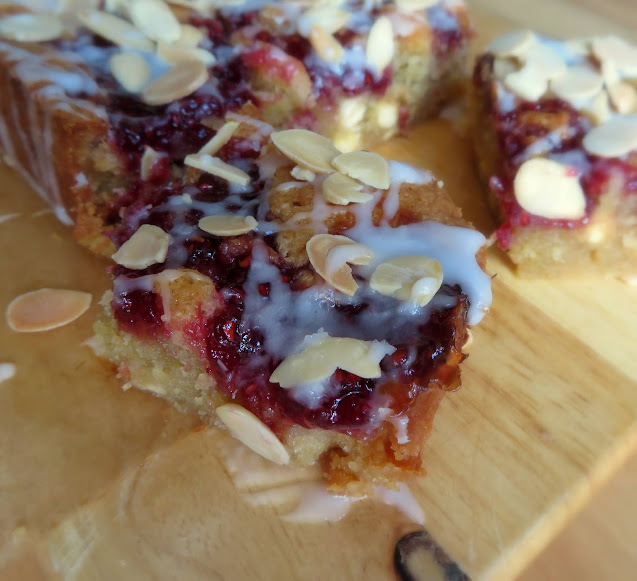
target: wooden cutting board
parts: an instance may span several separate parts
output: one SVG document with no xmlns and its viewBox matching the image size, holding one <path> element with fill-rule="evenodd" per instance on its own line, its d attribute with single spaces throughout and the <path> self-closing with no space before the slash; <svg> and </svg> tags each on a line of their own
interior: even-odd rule
<svg viewBox="0 0 637 581">
<path fill-rule="evenodd" d="M 0 323 L 0 360 L 17 364 L 17 376 L 0 385 L 0 578 L 35 579 L 63 575 L 79 579 L 244 579 L 393 579 L 392 554 L 396 539 L 416 526 L 394 508 L 366 502 L 356 505 L 348 517 L 337 523 L 316 525 L 284 523 L 270 507 L 251 507 L 233 486 L 219 455 L 219 433 L 197 427 L 196 420 L 178 413 L 155 397 L 132 390 L 124 393 L 109 368 L 81 344 L 89 337 L 100 294 L 108 287 L 105 264 L 74 244 L 67 230 L 9 167 L 0 165 L 0 214 L 20 214 L 0 224 L 1 309 L 18 293 L 43 287 L 75 288 L 93 293 L 94 305 L 84 317 L 68 327 L 41 334 L 16 334 Z M 444 400 L 424 457 L 429 474 L 412 487 L 425 513 L 427 529 L 475 580 L 513 578 L 615 469 L 637 443 L 637 363 L 633 346 L 637 340 L 637 291 L 614 280 L 578 281 L 517 281 L 499 252 L 490 252 L 488 266 L 494 275 L 494 307 L 474 333 L 475 341 L 463 371 L 463 388 Z M 614 15 L 628 27 L 635 25 L 629 2 L 589 3 L 596 10 L 607 9 L 607 19 L 569 1 L 473 1 L 475 23 L 483 43 L 495 34 L 523 22 L 553 35 L 616 31 L 630 37 L 630 31 L 610 20 Z M 436 121 L 381 147 L 383 154 L 430 168 L 444 181 L 469 218 L 485 233 L 492 226 L 473 171 L 469 149 L 445 121 Z"/>
</svg>

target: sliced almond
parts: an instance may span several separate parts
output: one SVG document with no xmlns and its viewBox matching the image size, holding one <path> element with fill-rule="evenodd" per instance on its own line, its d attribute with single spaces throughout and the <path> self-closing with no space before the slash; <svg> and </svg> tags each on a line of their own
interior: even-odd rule
<svg viewBox="0 0 637 581">
<path fill-rule="evenodd" d="M 389 102 L 379 102 L 375 109 L 376 119 L 379 126 L 386 129 L 397 127 L 399 120 L 399 111 L 397 103 Z"/>
<path fill-rule="evenodd" d="M 290 172 L 292 176 L 296 179 L 301 181 L 312 182 L 316 179 L 316 174 L 310 170 L 307 169 L 300 166 L 295 166 Z"/>
<path fill-rule="evenodd" d="M 230 121 L 225 123 L 209 141 L 199 150 L 198 154 L 206 154 L 213 156 L 230 141 L 236 130 L 239 126 L 239 123 L 234 121 Z"/>
<path fill-rule="evenodd" d="M 566 73 L 552 80 L 550 86 L 551 90 L 560 98 L 575 104 L 581 101 L 594 98 L 603 88 L 604 82 L 603 77 L 593 69 L 586 66 L 575 66 L 567 69 Z"/>
<path fill-rule="evenodd" d="M 357 128 L 364 120 L 367 109 L 366 100 L 361 97 L 356 97 L 352 98 L 347 98 L 342 100 L 339 105 L 338 118 L 340 126 L 350 129 Z"/>
<path fill-rule="evenodd" d="M 170 235 L 160 228 L 154 225 L 144 224 L 124 243 L 112 257 L 116 263 L 133 270 L 142 270 L 154 264 L 162 263 L 165 261 L 171 239 Z"/>
<path fill-rule="evenodd" d="M 208 67 L 214 65 L 216 61 L 215 57 L 211 52 L 201 48 L 180 46 L 175 44 L 170 44 L 163 42 L 158 42 L 157 47 L 157 56 L 165 62 L 172 65 L 189 61 L 199 61 Z"/>
<path fill-rule="evenodd" d="M 433 6 L 439 3 L 439 0 L 395 0 L 396 6 L 401 10 L 413 12 L 414 11 L 424 10 Z"/>
<path fill-rule="evenodd" d="M 388 296 L 392 296 L 400 300 L 413 302 L 419 306 L 424 306 L 429 303 L 441 287 L 443 280 L 442 268 L 439 262 L 433 258 L 422 256 L 404 256 L 392 259 L 382 263 L 376 268 L 370 280 L 370 287 L 374 290 Z"/>
<path fill-rule="evenodd" d="M 64 26 L 59 17 L 54 14 L 48 13 L 21 13 L 7 15 L 0 18 L 0 38 L 24 42 L 42 42 L 54 40 L 60 37 L 64 31 Z"/>
<path fill-rule="evenodd" d="M 520 167 L 514 181 L 514 196 L 522 208 L 529 213 L 551 219 L 569 219 L 574 220 L 584 218 L 586 206 L 586 199 L 580 183 L 578 172 L 573 168 L 548 159 L 536 158 L 527 161 Z"/>
<path fill-rule="evenodd" d="M 598 95 L 594 97 L 589 105 L 582 108 L 582 110 L 590 115 L 596 124 L 601 124 L 606 122 L 610 118 L 611 112 L 609 94 L 603 89 Z"/>
<path fill-rule="evenodd" d="M 201 29 L 189 24 L 181 24 L 180 29 L 180 36 L 174 43 L 175 45 L 183 47 L 197 47 L 201 41 L 205 38 L 205 34 Z"/>
<path fill-rule="evenodd" d="M 364 203 L 373 199 L 372 195 L 362 191 L 363 187 L 360 183 L 338 172 L 335 172 L 327 177 L 322 184 L 322 193 L 326 200 L 333 204 L 342 205 L 347 205 L 351 203 Z"/>
<path fill-rule="evenodd" d="M 395 43 L 393 27 L 391 21 L 385 16 L 380 16 L 374 23 L 369 32 L 366 47 L 366 54 L 367 62 L 377 70 L 382 73 L 392 61 L 395 53 Z"/>
<path fill-rule="evenodd" d="M 328 34 L 332 34 L 336 32 L 346 25 L 351 15 L 349 11 L 345 10 L 333 5 L 317 3 L 302 14 L 299 19 L 297 24 L 297 28 L 300 34 L 308 38 L 313 27 L 317 25 L 324 29 Z"/>
<path fill-rule="evenodd" d="M 290 455 L 282 443 L 270 429 L 253 414 L 241 406 L 234 404 L 225 404 L 216 409 L 217 416 L 235 438 L 259 455 L 279 465 L 289 464 Z"/>
<path fill-rule="evenodd" d="M 79 15 L 80 22 L 93 33 L 119 46 L 147 51 L 152 51 L 155 44 L 140 31 L 127 21 L 117 16 L 102 11 L 94 10 L 95 11 L 81 12 Z"/>
<path fill-rule="evenodd" d="M 531 48 L 536 44 L 536 36 L 531 30 L 516 30 L 507 33 L 493 40 L 487 47 L 487 51 L 502 57 L 514 57 L 523 59 Z"/>
<path fill-rule="evenodd" d="M 251 216 L 237 216 L 229 215 L 223 215 L 207 216 L 199 220 L 198 226 L 202 230 L 213 235 L 222 237 L 229 236 L 234 236 L 244 234 L 252 231 L 256 229 L 258 225 L 257 220 Z"/>
<path fill-rule="evenodd" d="M 16 365 L 12 363 L 0 363 L 0 383 L 8 380 L 14 377 L 16 373 Z"/>
<path fill-rule="evenodd" d="M 563 58 L 554 50 L 551 47 L 541 43 L 534 43 L 526 55 L 526 61 L 532 60 L 543 69 L 547 79 L 552 79 L 558 77 L 566 72 L 567 68 Z"/>
<path fill-rule="evenodd" d="M 189 154 L 184 160 L 184 164 L 225 179 L 232 183 L 235 183 L 245 187 L 250 183 L 250 176 L 242 170 L 223 161 L 217 157 L 213 157 L 207 154 Z"/>
<path fill-rule="evenodd" d="M 338 62 L 343 58 L 344 50 L 342 46 L 333 35 L 327 32 L 322 26 L 314 25 L 311 29 L 309 36 L 310 43 L 320 58 L 328 62 Z"/>
<path fill-rule="evenodd" d="M 632 85 L 626 82 L 620 82 L 608 87 L 608 94 L 615 110 L 622 115 L 628 115 L 637 112 L 637 89 Z"/>
<path fill-rule="evenodd" d="M 284 388 L 288 388 L 328 378 L 339 368 L 364 378 L 377 378 L 381 376 L 380 362 L 386 355 L 394 352 L 395 348 L 385 342 L 371 341 L 366 341 L 350 338 L 329 337 L 326 333 L 325 337 L 307 347 L 301 351 L 285 359 L 275 370 L 269 379 L 273 383 L 277 383 Z"/>
<path fill-rule="evenodd" d="M 331 173 L 333 170 L 331 162 L 340 152 L 329 139 L 316 133 L 302 129 L 293 129 L 271 133 L 271 139 L 275 146 L 287 157 L 298 164 L 317 173 Z"/>
<path fill-rule="evenodd" d="M 388 189 L 390 185 L 390 170 L 389 165 L 386 159 L 376 153 L 364 151 L 356 151 L 339 155 L 332 160 L 333 167 L 343 174 L 352 178 L 360 181 L 369 186 L 380 189 Z"/>
<path fill-rule="evenodd" d="M 187 96 L 193 93 L 208 81 L 208 71 L 205 65 L 200 61 L 186 61 L 172 68 L 154 81 L 146 87 L 142 94 L 142 99 L 147 103 L 153 105 L 163 105 Z"/>
<path fill-rule="evenodd" d="M 368 264 L 373 257 L 373 253 L 366 247 L 344 236 L 325 234 L 314 235 L 307 243 L 306 248 L 309 260 L 317 273 L 333 287 L 349 296 L 353 296 L 359 287 L 353 277 L 349 264 L 361 265 Z"/>
<path fill-rule="evenodd" d="M 146 87 L 151 78 L 151 69 L 144 57 L 138 53 L 132 52 L 122 52 L 113 55 L 109 61 L 109 65 L 111 72 L 119 84 L 127 91 L 131 93 L 139 93 Z"/>
<path fill-rule="evenodd" d="M 624 75 L 630 78 L 637 78 L 637 47 L 616 36 L 607 36 L 594 38 L 591 43 L 592 51 L 601 62 L 612 62 L 619 71 Z"/>
<path fill-rule="evenodd" d="M 180 24 L 166 3 L 162 0 L 131 0 L 128 4 L 128 13 L 135 26 L 149 38 L 158 41 L 169 43 L 177 41 L 180 37 L 182 32 Z"/>
<path fill-rule="evenodd" d="M 602 157 L 621 157 L 637 149 L 637 117 L 615 117 L 611 119 L 604 124 L 594 128 L 584 137 L 583 144 L 584 148 L 591 154 Z"/>
<path fill-rule="evenodd" d="M 542 97 L 548 88 L 548 78 L 543 66 L 532 60 L 525 63 L 520 70 L 510 73 L 504 78 L 504 86 L 520 97 L 528 101 L 535 101 Z"/>
<path fill-rule="evenodd" d="M 142 155 L 140 167 L 140 178 L 144 181 L 148 180 L 151 174 L 153 168 L 157 162 L 165 156 L 165 154 L 156 151 L 147 145 L 144 150 L 144 154 Z"/>
<path fill-rule="evenodd" d="M 7 308 L 6 313 L 7 324 L 12 330 L 20 332 L 37 332 L 50 330 L 70 323 L 80 317 L 89 308 L 92 298 L 90 293 L 71 290 L 45 288 L 23 294 L 13 299 Z"/>
</svg>

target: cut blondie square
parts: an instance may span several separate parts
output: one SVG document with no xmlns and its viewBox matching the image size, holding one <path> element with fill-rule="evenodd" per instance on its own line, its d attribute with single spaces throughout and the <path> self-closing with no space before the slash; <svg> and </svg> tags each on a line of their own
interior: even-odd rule
<svg viewBox="0 0 637 581">
<path fill-rule="evenodd" d="M 468 328 L 481 320 L 491 301 L 490 278 L 483 270 L 485 238 L 462 219 L 460 212 L 431 173 L 364 151 L 341 153 L 331 140 L 304 129 L 273 131 L 261 121 L 242 119 L 233 138 L 213 154 L 199 153 L 187 156 L 185 178 L 156 192 L 153 204 L 123 208 L 112 234 L 116 244 L 113 291 L 104 299 L 104 311 L 95 328 L 97 353 L 113 361 L 125 382 L 169 400 L 180 409 L 199 414 L 205 421 L 222 424 L 252 449 L 276 463 L 319 464 L 331 490 L 357 494 L 422 473 L 421 452 L 443 393 L 458 387 Z"/>
<path fill-rule="evenodd" d="M 183 159 L 197 152 L 215 136 L 220 144 L 229 134 L 217 135 L 225 117 L 236 124 L 246 112 L 279 128 L 298 127 L 315 130 L 332 138 L 341 150 L 354 150 L 391 136 L 417 118 L 432 114 L 457 92 L 464 79 L 467 50 L 472 33 L 464 4 L 458 0 L 279 2 L 250 1 L 240 2 L 141 0 L 101 3 L 89 1 L 45 3 L 55 11 L 26 13 L 26 2 L 4 3 L 0 9 L 0 149 L 54 207 L 59 218 L 74 224 L 75 238 L 93 250 L 108 255 L 115 249 L 103 233 L 111 228 L 121 207 L 136 203 L 150 184 L 166 183 L 183 171 Z"/>
<path fill-rule="evenodd" d="M 493 41 L 476 63 L 473 81 L 474 139 L 479 168 L 500 225 L 494 234 L 498 246 L 505 251 L 521 276 L 542 277 L 560 275 L 632 277 L 637 273 L 637 48 L 618 37 L 598 37 L 574 41 L 560 41 L 543 38 L 526 29 L 509 33 Z"/>
</svg>

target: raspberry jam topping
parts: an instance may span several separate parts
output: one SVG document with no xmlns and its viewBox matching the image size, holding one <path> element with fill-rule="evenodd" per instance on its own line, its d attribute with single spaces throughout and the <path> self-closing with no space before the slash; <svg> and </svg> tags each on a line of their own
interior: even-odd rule
<svg viewBox="0 0 637 581">
<path fill-rule="evenodd" d="M 485 109 L 491 113 L 499 153 L 495 173 L 490 180 L 490 189 L 498 200 L 500 208 L 506 219 L 495 234 L 500 247 L 506 250 L 513 242 L 513 229 L 517 227 L 534 226 L 576 228 L 587 224 L 599 196 L 607 190 L 610 182 L 619 178 L 624 195 L 637 193 L 637 164 L 634 160 L 617 158 L 607 159 L 590 155 L 582 145 L 583 139 L 593 126 L 589 117 L 563 100 L 555 98 L 543 98 L 534 102 L 517 99 L 514 108 L 504 110 L 498 102 L 492 83 L 493 56 L 488 54 L 480 57 L 474 73 L 474 83 L 485 102 Z M 514 178 L 523 162 L 538 154 L 573 167 L 579 176 L 587 202 L 585 216 L 578 220 L 551 219 L 531 214 L 523 210 L 516 200 L 513 189 Z"/>
</svg>

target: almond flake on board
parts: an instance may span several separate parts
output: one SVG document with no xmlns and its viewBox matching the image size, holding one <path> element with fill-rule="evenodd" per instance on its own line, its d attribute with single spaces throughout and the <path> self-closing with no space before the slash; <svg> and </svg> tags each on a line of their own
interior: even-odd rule
<svg viewBox="0 0 637 581">
<path fill-rule="evenodd" d="M 142 270 L 154 264 L 160 264 L 165 261 L 171 239 L 170 235 L 156 225 L 144 224 L 111 256 L 116 263 L 133 270 Z"/>
<path fill-rule="evenodd" d="M 310 43 L 320 58 L 328 62 L 338 62 L 343 58 L 344 50 L 342 46 L 334 36 L 325 30 L 322 26 L 314 25 L 311 29 L 309 36 Z"/>
<path fill-rule="evenodd" d="M 152 74 L 151 69 L 145 58 L 138 53 L 124 51 L 113 55 L 109 61 L 109 67 L 113 75 L 120 85 L 127 91 L 131 93 L 139 93 L 146 87 L 150 80 Z"/>
<path fill-rule="evenodd" d="M 115 15 L 105 12 L 97 10 L 80 12 L 79 17 L 80 22 L 93 33 L 119 46 L 146 51 L 152 51 L 154 48 L 154 43 L 140 31 L 127 21 Z"/>
<path fill-rule="evenodd" d="M 537 40 L 535 34 L 529 30 L 514 30 L 498 37 L 489 43 L 486 50 L 498 56 L 503 57 L 514 57 L 523 59 L 528 52 L 535 44 Z"/>
<path fill-rule="evenodd" d="M 366 247 L 357 243 L 345 236 L 325 234 L 314 235 L 307 243 L 306 248 L 309 260 L 317 273 L 329 284 L 346 295 L 353 296 L 359 287 L 352 275 L 350 264 L 357 265 L 366 265 L 373 259 L 373 253 Z"/>
<path fill-rule="evenodd" d="M 91 304 L 92 297 L 90 293 L 72 290 L 44 288 L 20 295 L 11 301 L 6 310 L 6 318 L 8 326 L 13 330 L 19 332 L 41 332 L 67 325 L 84 314 Z"/>
<path fill-rule="evenodd" d="M 302 129 L 292 129 L 271 133 L 271 140 L 280 152 L 288 158 L 298 164 L 317 173 L 330 173 L 334 171 L 331 162 L 340 152 L 329 139 L 314 132 Z"/>
<path fill-rule="evenodd" d="M 198 154 L 206 154 L 213 156 L 223 147 L 229 142 L 239 125 L 239 123 L 235 121 L 229 121 L 219 128 L 216 134 L 199 150 Z"/>
<path fill-rule="evenodd" d="M 188 61 L 199 61 L 208 66 L 213 66 L 216 62 L 216 58 L 211 52 L 202 48 L 181 46 L 176 44 L 170 44 L 160 41 L 157 45 L 157 56 L 162 60 L 170 65 L 174 65 Z"/>
<path fill-rule="evenodd" d="M 207 216 L 200 219 L 198 225 L 200 229 L 210 234 L 217 236 L 232 236 L 244 234 L 252 231 L 256 229 L 258 225 L 257 221 L 254 217 L 250 216 L 222 215 L 217 215 L 213 216 Z"/>
<path fill-rule="evenodd" d="M 250 183 L 250 176 L 242 170 L 225 162 L 219 158 L 205 153 L 198 153 L 196 154 L 189 154 L 184 160 L 184 164 L 216 176 L 223 178 L 232 183 L 238 184 L 244 187 Z"/>
<path fill-rule="evenodd" d="M 306 383 L 318 381 L 328 378 L 339 368 L 364 378 L 377 378 L 381 376 L 380 362 L 385 356 L 394 352 L 395 348 L 383 341 L 364 341 L 352 338 L 331 337 L 325 333 L 306 337 L 307 346 L 300 351 L 286 358 L 274 371 L 270 378 L 270 382 L 277 383 L 284 388 L 290 388 Z"/>
<path fill-rule="evenodd" d="M 514 181 L 514 194 L 517 201 L 524 210 L 532 214 L 551 219 L 565 219 L 576 220 L 584 217 L 586 208 L 586 199 L 580 183 L 578 172 L 573 168 L 548 159 L 540 158 L 535 158 L 527 161 L 520 166 Z"/>
<path fill-rule="evenodd" d="M 182 32 L 180 24 L 167 4 L 162 0 L 130 0 L 127 7 L 128 13 L 132 21 L 137 28 L 149 38 L 156 41 L 160 41 L 169 43 L 177 41 L 180 37 Z"/>
<path fill-rule="evenodd" d="M 366 47 L 366 58 L 368 63 L 374 67 L 381 74 L 392 61 L 395 53 L 395 43 L 393 27 L 391 21 L 385 16 L 380 16 L 374 23 L 369 32 Z"/>
<path fill-rule="evenodd" d="M 142 94 L 142 99 L 147 103 L 151 105 L 163 105 L 187 96 L 193 93 L 208 81 L 208 71 L 204 63 L 198 60 L 181 62 L 172 68 L 149 84 Z"/>
<path fill-rule="evenodd" d="M 380 189 L 388 189 L 390 185 L 390 169 L 387 160 L 380 155 L 376 153 L 365 151 L 356 151 L 339 155 L 332 160 L 332 164 L 335 169 L 349 177 L 360 181 L 369 186 Z"/>
<path fill-rule="evenodd" d="M 0 38 L 24 42 L 43 42 L 57 39 L 62 36 L 65 27 L 59 17 L 51 13 L 20 13 L 7 15 L 0 18 Z"/>
<path fill-rule="evenodd" d="M 223 404 L 216 409 L 217 416 L 235 438 L 256 453 L 268 460 L 280 465 L 288 464 L 291 458 L 288 451 L 272 430 L 248 410 L 236 404 Z"/>
<path fill-rule="evenodd" d="M 572 103 L 593 98 L 603 89 L 604 83 L 604 79 L 598 72 L 587 66 L 578 65 L 568 68 L 565 74 L 551 80 L 550 87 L 552 91 L 560 98 Z"/>
<path fill-rule="evenodd" d="M 373 199 L 373 195 L 362 191 L 363 187 L 360 183 L 353 179 L 338 172 L 335 172 L 327 177 L 322 184 L 322 192 L 323 196 L 328 202 L 338 205 L 347 205 L 351 203 L 364 203 Z"/>
<path fill-rule="evenodd" d="M 400 300 L 412 302 L 419 306 L 424 306 L 429 303 L 441 287 L 443 280 L 442 265 L 435 259 L 424 256 L 403 256 L 388 260 L 377 266 L 370 280 L 370 287 L 374 290 L 388 296 L 392 296 Z"/>
<path fill-rule="evenodd" d="M 637 149 L 637 116 L 628 117 L 626 116 L 618 116 L 611 119 L 604 124 L 594 128 L 583 138 L 583 145 L 585 150 L 594 155 L 602 157 L 621 157 Z"/>
</svg>

